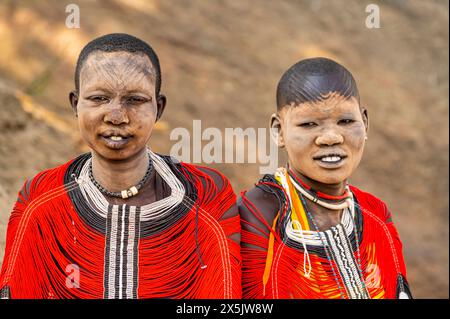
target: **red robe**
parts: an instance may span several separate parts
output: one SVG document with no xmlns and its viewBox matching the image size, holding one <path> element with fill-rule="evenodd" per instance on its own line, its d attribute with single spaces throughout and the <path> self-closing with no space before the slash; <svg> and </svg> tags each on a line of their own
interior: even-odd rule
<svg viewBox="0 0 450 319">
<path fill-rule="evenodd" d="M 111 221 L 98 216 L 87 209 L 85 203 L 77 201 L 78 183 L 70 181 L 70 170 L 76 172 L 75 162 L 85 160 L 88 156 L 84 155 L 64 165 L 40 173 L 24 186 L 13 209 L 8 226 L 5 255 L 0 276 L 0 296 L 14 298 L 234 298 L 241 298 L 241 262 L 239 245 L 228 237 L 240 231 L 239 215 L 221 219 L 222 215 L 234 205 L 236 197 L 228 180 L 221 174 L 213 170 L 183 163 L 173 164 L 168 157 L 163 157 L 188 190 L 182 203 L 174 209 L 171 219 L 148 222 L 139 222 L 137 210 L 123 205 L 115 209 L 119 220 L 119 229 L 110 229 Z M 221 186 L 217 185 L 211 175 L 218 176 L 222 181 Z M 138 235 L 128 242 L 129 235 L 139 228 Z M 116 245 L 116 237 L 126 240 Z M 117 236 L 112 240 L 110 234 L 115 231 Z M 132 212 L 134 217 L 132 221 L 127 218 Z M 113 245 L 115 255 L 111 255 Z"/>
<path fill-rule="evenodd" d="M 280 221 L 276 221 L 276 227 L 272 228 L 273 218 L 263 214 L 261 204 L 250 200 L 244 191 L 238 204 L 241 216 L 242 230 L 241 243 L 243 247 L 241 251 L 243 263 L 242 274 L 243 298 L 272 299 L 305 299 L 348 298 L 345 292 L 342 276 L 332 274 L 337 268 L 335 261 L 330 263 L 327 256 L 310 249 L 309 254 L 312 270 L 309 276 L 305 276 L 304 260 L 304 251 L 302 247 L 297 247 L 289 244 L 286 235 L 281 230 Z M 359 221 L 362 225 L 359 240 L 359 245 L 364 281 L 371 298 L 397 298 L 400 291 L 405 291 L 410 298 L 411 296 L 406 279 L 406 270 L 402 252 L 402 245 L 397 231 L 391 219 L 391 214 L 387 207 L 381 200 L 370 194 L 351 186 L 351 190 L 359 206 Z M 260 195 L 266 200 L 270 198 L 277 202 L 275 207 L 279 207 L 280 219 L 285 218 L 289 213 L 289 204 L 281 186 L 272 178 L 264 178 L 257 186 L 259 193 L 265 188 L 265 195 Z M 269 247 L 269 235 L 272 231 L 274 235 L 273 247 Z M 268 268 L 268 279 L 264 286 L 263 277 Z M 273 253 L 272 258 L 268 257 L 269 250 Z M 355 261 L 358 257 L 355 250 Z M 338 281 L 341 288 L 337 285 L 336 276 Z"/>
</svg>

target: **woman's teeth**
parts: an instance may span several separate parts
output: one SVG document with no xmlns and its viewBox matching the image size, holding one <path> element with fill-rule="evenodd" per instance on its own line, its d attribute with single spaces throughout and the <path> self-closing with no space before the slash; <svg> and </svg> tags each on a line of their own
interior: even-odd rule
<svg viewBox="0 0 450 319">
<path fill-rule="evenodd" d="M 122 139 L 122 137 L 120 136 L 111 136 L 110 139 L 114 141 L 121 141 Z"/>
<path fill-rule="evenodd" d="M 327 156 L 329 157 L 325 157 L 321 159 L 321 161 L 326 162 L 337 162 L 341 160 L 342 158 L 339 156 Z"/>
</svg>

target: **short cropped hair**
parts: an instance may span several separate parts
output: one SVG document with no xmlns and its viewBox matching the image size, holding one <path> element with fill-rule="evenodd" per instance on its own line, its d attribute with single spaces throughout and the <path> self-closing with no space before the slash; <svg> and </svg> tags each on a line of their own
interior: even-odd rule
<svg viewBox="0 0 450 319">
<path fill-rule="evenodd" d="M 155 86 L 156 96 L 159 96 L 161 85 L 161 71 L 158 57 L 150 45 L 138 38 L 125 33 L 115 33 L 109 34 L 97 38 L 89 42 L 82 50 L 77 61 L 75 73 L 75 87 L 77 92 L 79 92 L 80 78 L 81 69 L 90 54 L 96 51 L 107 52 L 121 52 L 119 51 L 134 53 L 139 53 L 148 56 L 155 70 Z"/>
<path fill-rule="evenodd" d="M 283 107 L 291 105 L 297 105 L 307 102 L 315 102 L 323 100 L 323 96 L 331 92 L 335 92 L 347 98 L 354 97 L 359 101 L 359 94 L 356 82 L 351 73 L 345 67 L 330 59 L 321 57 L 302 60 L 290 67 L 283 75 L 278 83 L 276 96 L 277 104 L 277 110 L 280 111 Z"/>
</svg>

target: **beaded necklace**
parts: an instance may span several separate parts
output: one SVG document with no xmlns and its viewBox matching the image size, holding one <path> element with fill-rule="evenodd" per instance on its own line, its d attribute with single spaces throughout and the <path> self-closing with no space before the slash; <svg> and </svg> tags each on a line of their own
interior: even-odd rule
<svg viewBox="0 0 450 319">
<path fill-rule="evenodd" d="M 99 191 L 105 195 L 112 197 L 121 198 L 125 199 L 136 195 L 142 187 L 147 181 L 151 174 L 153 167 L 152 161 L 149 155 L 149 161 L 148 165 L 147 170 L 144 176 L 137 185 L 133 186 L 128 189 L 117 192 L 113 192 L 109 191 L 99 184 L 95 179 L 93 175 L 92 164 L 92 160 L 90 163 L 88 169 L 88 174 L 89 178 L 93 184 L 97 187 Z"/>
<path fill-rule="evenodd" d="M 339 196 L 330 195 L 316 190 L 302 181 L 288 165 L 287 169 L 290 176 L 299 184 L 300 184 L 305 191 L 315 198 L 322 200 L 334 202 L 340 202 L 345 201 L 348 197 L 349 199 L 350 194 L 348 189 L 345 190 L 344 194 L 343 194 Z"/>
<path fill-rule="evenodd" d="M 326 254 L 328 262 L 330 265 L 332 270 L 333 276 L 339 290 L 340 296 L 341 294 L 341 299 L 344 299 L 345 294 L 342 294 L 343 290 L 338 279 L 338 278 L 334 265 L 332 261 L 331 252 L 330 254 L 328 246 L 322 236 L 323 235 L 320 231 L 318 226 L 309 210 L 307 206 L 307 204 L 302 194 L 298 194 L 301 200 L 303 205 L 304 205 L 305 211 L 312 222 L 316 231 L 319 236 Z"/>
<path fill-rule="evenodd" d="M 140 206 L 141 221 L 145 222 L 150 221 L 161 220 L 172 215 L 171 213 L 173 209 L 183 202 L 186 194 L 186 188 L 180 180 L 175 175 L 161 157 L 150 150 L 148 150 L 149 157 L 151 158 L 155 171 L 160 175 L 170 188 L 170 195 L 164 198 L 146 205 Z M 106 218 L 109 205 L 108 201 L 100 191 L 88 177 L 88 169 L 92 159 L 90 157 L 80 170 L 79 176 L 77 179 L 83 198 L 92 211 L 104 218 Z"/>
<path fill-rule="evenodd" d="M 332 257 L 327 244 L 323 238 L 323 235 L 318 226 L 314 218 L 309 209 L 306 200 L 300 192 L 299 196 L 305 209 L 305 211 L 312 222 L 321 240 L 329 263 L 332 268 L 333 275 L 341 295 L 341 298 L 344 299 L 344 295 L 342 293 L 343 290 L 339 282 L 336 271 L 332 262 Z M 357 257 L 357 270 L 362 280 L 361 281 L 364 291 L 368 297 L 370 297 L 365 284 L 363 274 L 362 275 L 361 257 L 359 245 L 359 241 L 358 230 L 357 226 L 354 220 L 354 216 L 352 216 L 353 223 L 355 236 Z M 350 244 L 351 253 L 354 255 L 353 249 Z M 352 203 L 350 207 L 354 210 L 354 204 Z"/>
<path fill-rule="evenodd" d="M 289 168 L 288 176 L 293 184 L 300 193 L 308 199 L 315 203 L 319 204 L 321 206 L 331 210 L 339 210 L 347 208 L 350 206 L 350 192 L 347 184 L 345 188 L 345 193 L 341 196 L 332 196 L 316 191 L 310 187 L 304 184 L 301 180 L 297 178 L 293 172 Z"/>
</svg>

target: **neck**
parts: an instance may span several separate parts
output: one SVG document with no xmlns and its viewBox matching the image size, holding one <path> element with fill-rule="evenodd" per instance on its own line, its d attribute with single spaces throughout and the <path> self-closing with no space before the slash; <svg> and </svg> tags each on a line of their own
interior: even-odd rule
<svg viewBox="0 0 450 319">
<path fill-rule="evenodd" d="M 344 194 L 345 190 L 346 181 L 343 181 L 339 183 L 333 184 L 327 184 L 311 179 L 308 177 L 302 174 L 293 168 L 291 168 L 291 169 L 298 179 L 316 191 L 317 191 L 333 196 L 340 196 Z"/>
<path fill-rule="evenodd" d="M 119 192 L 129 188 L 138 184 L 145 174 L 147 170 L 149 161 L 146 147 L 144 149 L 131 157 L 124 160 L 111 160 L 103 157 L 99 154 L 95 152 L 92 152 L 92 168 L 94 179 L 110 192 Z"/>
</svg>

